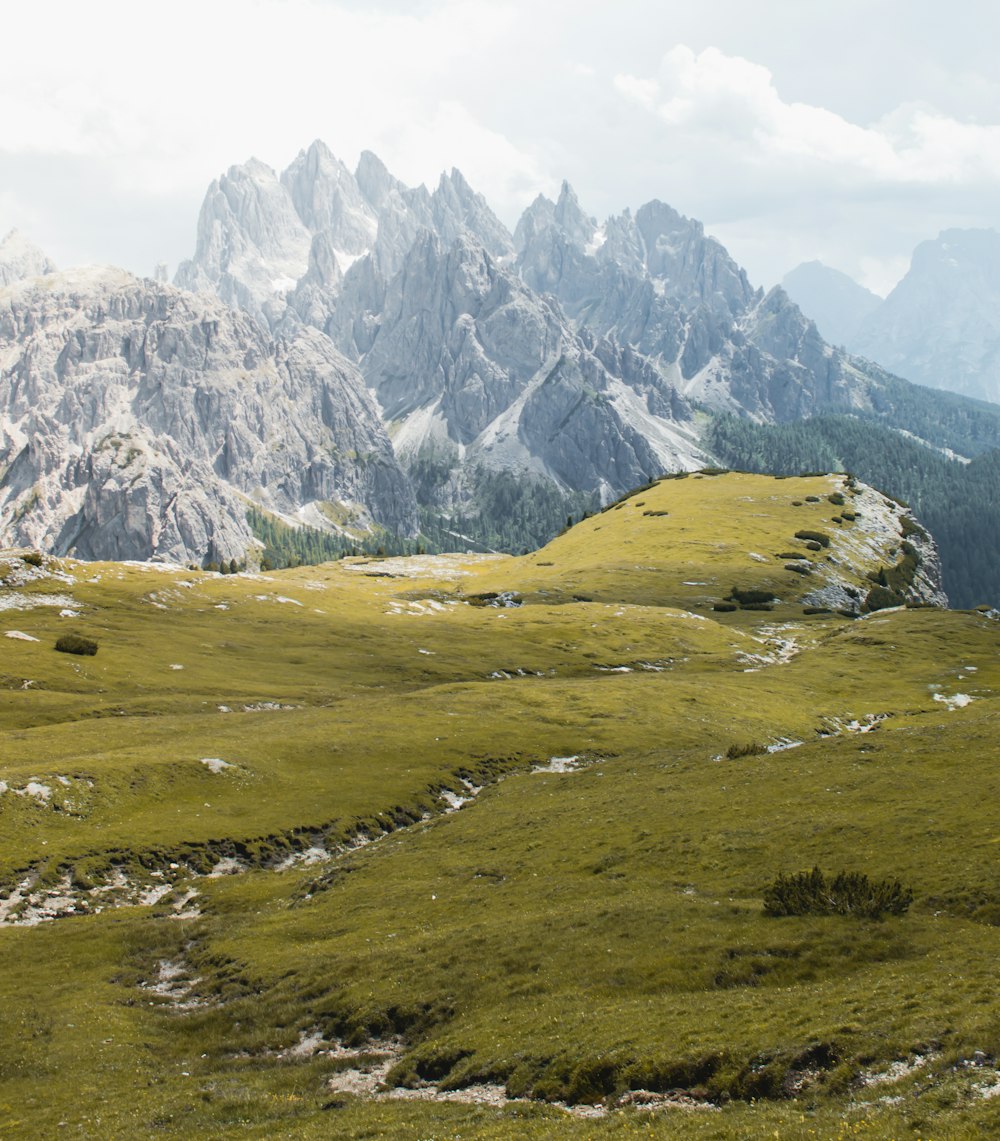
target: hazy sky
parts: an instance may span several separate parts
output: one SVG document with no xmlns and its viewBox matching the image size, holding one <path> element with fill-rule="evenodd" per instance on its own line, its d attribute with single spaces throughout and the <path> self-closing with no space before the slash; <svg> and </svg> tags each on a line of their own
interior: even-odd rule
<svg viewBox="0 0 1000 1141">
<path fill-rule="evenodd" d="M 17 226 L 61 264 L 110 260 L 142 274 L 164 260 L 171 268 L 193 251 L 197 212 L 210 179 L 253 154 L 280 170 L 317 136 L 352 168 L 362 148 L 372 149 L 404 182 L 434 184 L 441 169 L 457 166 L 510 226 L 538 191 L 553 195 L 564 177 L 572 183 L 585 209 L 600 218 L 657 197 L 705 223 L 761 285 L 771 285 L 798 262 L 819 258 L 883 292 L 905 271 L 913 245 L 947 227 L 1000 226 L 1000 5 L 988 0 L 686 0 L 618 0 L 614 3 L 556 0 L 425 0 L 412 3 L 348 0 L 86 0 L 7 1 L 3 21 L 4 57 L 0 79 L 0 236 Z"/>
</svg>

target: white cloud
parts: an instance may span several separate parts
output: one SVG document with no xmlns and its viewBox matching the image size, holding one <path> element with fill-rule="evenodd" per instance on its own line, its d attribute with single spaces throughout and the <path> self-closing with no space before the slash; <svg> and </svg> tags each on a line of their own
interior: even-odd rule
<svg viewBox="0 0 1000 1141">
<path fill-rule="evenodd" d="M 614 83 L 621 93 L 657 116 L 666 126 L 672 142 L 717 146 L 726 162 L 767 169 L 769 180 L 779 187 L 784 176 L 797 188 L 804 182 L 835 178 L 841 185 L 878 183 L 943 185 L 970 180 L 1000 180 L 1000 125 L 964 123 L 920 105 L 903 105 L 871 126 L 858 125 L 823 107 L 783 100 L 767 67 L 710 47 L 698 53 L 680 44 L 667 52 L 654 79 L 619 74 Z"/>
<path fill-rule="evenodd" d="M 167 192 L 206 182 L 218 171 L 253 154 L 281 167 L 315 137 L 323 137 L 337 153 L 351 157 L 414 120 L 429 122 L 452 113 L 441 106 L 440 79 L 470 67 L 469 43 L 485 43 L 506 30 L 512 16 L 505 5 L 472 0 L 450 0 L 415 14 L 313 0 L 174 0 L 154 22 L 131 0 L 104 0 L 88 3 L 44 1 L 5 12 L 6 42 L 44 45 L 44 52 L 7 52 L 0 74 L 0 153 L 90 156 L 107 161 L 120 179 L 136 188 Z M 469 114 L 458 137 L 482 150 Z M 452 151 L 447 166 L 463 159 Z"/>
</svg>

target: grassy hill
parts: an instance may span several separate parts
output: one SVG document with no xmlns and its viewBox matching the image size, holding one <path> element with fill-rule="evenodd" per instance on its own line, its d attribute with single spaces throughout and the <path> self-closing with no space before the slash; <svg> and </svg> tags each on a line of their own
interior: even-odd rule
<svg viewBox="0 0 1000 1141">
<path fill-rule="evenodd" d="M 893 607 L 850 619 L 823 599 L 865 606 L 876 587 L 914 596 L 926 585 L 904 544 L 921 542 L 902 508 L 845 479 L 699 474 L 646 488 L 529 555 L 356 560 L 254 576 L 1 557 L 0 641 L 0 918 L 0 1125 L 13 1135 L 126 1137 L 981 1137 L 1000 1133 L 1000 1034 L 994 988 L 1000 937 L 996 743 L 999 625 L 988 613 Z M 842 915 L 765 916 L 761 897 L 774 878 L 817 867 L 900 881 L 915 893 L 907 914 L 874 920 Z M 55 652 L 56 639 L 71 632 L 98 643 L 94 656 Z M 795 532 L 826 535 L 814 551 Z"/>
</svg>

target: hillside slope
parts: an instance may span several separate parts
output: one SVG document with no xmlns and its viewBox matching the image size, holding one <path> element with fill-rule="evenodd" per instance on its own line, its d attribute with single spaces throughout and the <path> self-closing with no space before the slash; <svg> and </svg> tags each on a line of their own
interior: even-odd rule
<svg viewBox="0 0 1000 1141">
<path fill-rule="evenodd" d="M 266 575 L 216 575 L 159 567 L 2 556 L 3 645 L 0 794 L 0 1122 L 20 1133 L 240 1137 L 618 1137 L 637 1132 L 667 1137 L 982 1136 L 997 1132 L 1000 1075 L 993 1003 L 999 899 L 995 887 L 995 725 L 1000 689 L 996 615 L 900 605 L 853 618 L 809 601 L 826 590 L 862 609 L 877 580 L 906 559 L 911 602 L 930 602 L 937 588 L 932 551 L 907 512 L 845 479 L 698 474 L 660 482 L 572 529 L 535 555 L 353 560 Z M 909 913 L 873 921 L 842 914 L 768 918 L 760 897 L 777 875 L 814 867 L 900 880 L 915 893 Z M 99 644 L 93 657 L 54 652 L 55 638 L 72 631 Z M 816 552 L 795 531 L 828 534 Z"/>
</svg>

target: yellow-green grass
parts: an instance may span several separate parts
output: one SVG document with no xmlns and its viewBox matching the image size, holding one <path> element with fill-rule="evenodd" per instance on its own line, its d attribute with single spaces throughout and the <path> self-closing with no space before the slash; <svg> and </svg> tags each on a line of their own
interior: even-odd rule
<svg viewBox="0 0 1000 1141">
<path fill-rule="evenodd" d="M 803 616 L 782 568 L 749 556 L 784 551 L 796 527 L 827 529 L 836 504 L 804 502 L 836 481 L 704 476 L 665 482 L 573 529 L 534 557 L 412 561 L 353 561 L 255 578 L 65 562 L 71 584 L 44 577 L 12 592 L 72 594 L 78 619 L 48 607 L 0 612 L 0 624 L 41 640 L 1 640 L 0 777 L 12 790 L 42 782 L 51 797 L 0 794 L 0 878 L 9 889 L 31 868 L 46 882 L 74 876 L 81 898 L 116 866 L 143 883 L 156 872 L 198 889 L 199 918 L 177 919 L 170 901 L 0 931 L 0 1125 L 12 1134 L 117 1136 L 690 1137 L 976 1137 L 1000 1132 L 999 1100 L 977 1094 L 1000 1050 L 1000 1019 L 993 992 L 1000 914 L 997 748 L 998 624 L 981 614 L 895 609 L 853 623 L 835 615 Z M 402 1034 L 392 1082 L 494 1080 L 533 1100 L 500 1107 L 353 1098 L 328 1087 L 342 1058 L 278 1056 L 314 1029 L 330 1040 Z M 908 915 L 873 923 L 834 917 L 764 918 L 760 892 L 777 874 L 814 866 L 900 879 L 916 892 Z M 684 1088 L 721 1109 L 615 1110 L 603 1120 L 573 1117 L 544 1099 L 612 1100 L 627 1087 Z M 770 612 L 709 613 L 731 586 L 785 590 L 789 604 Z M 859 1086 L 858 1075 L 919 1054 L 930 1059 L 896 1084 Z M 151 989 L 161 962 L 184 964 L 191 1003 Z M 333 856 L 317 866 L 267 871 L 288 853 L 322 841 Z M 462 776 L 487 785 L 474 803 L 443 817 L 440 790 L 463 791 Z M 55 653 L 55 637 L 72 629 L 100 643 L 96 658 Z M 256 871 L 211 880 L 193 875 L 229 853 Z M 513 590 L 529 599 L 521 608 L 464 605 L 463 598 Z M 554 756 L 577 756 L 584 767 L 569 773 L 531 772 Z M 361 829 L 379 843 L 336 854 Z M 773 754 L 756 750 L 784 739 L 805 743 Z M 846 728 L 887 714 L 872 733 Z M 207 757 L 234 767 L 212 773 Z"/>
</svg>

